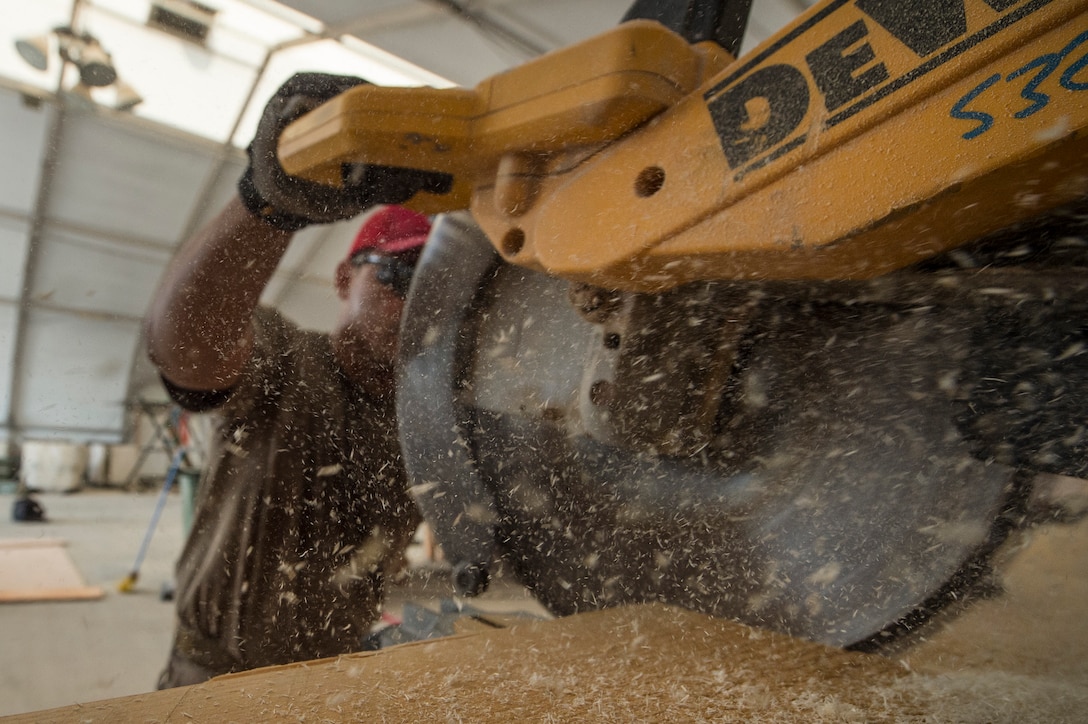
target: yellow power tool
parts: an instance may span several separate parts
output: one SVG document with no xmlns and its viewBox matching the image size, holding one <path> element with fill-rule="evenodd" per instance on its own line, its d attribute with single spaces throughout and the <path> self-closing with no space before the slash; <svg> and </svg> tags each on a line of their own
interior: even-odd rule
<svg viewBox="0 0 1088 724">
<path fill-rule="evenodd" d="M 557 614 L 656 599 L 837 645 L 874 649 L 912 632 L 939 610 L 993 584 L 995 554 L 1019 528 L 1075 515 L 1046 492 L 1088 486 L 1088 241 L 1088 3 L 1083 0 L 823 0 L 743 57 L 734 57 L 748 10 L 742 1 L 637 0 L 616 29 L 464 89 L 354 88 L 295 122 L 281 137 L 280 158 L 288 172 L 337 186 L 359 165 L 413 169 L 430 180 L 407 204 L 442 217 L 417 269 L 402 331 L 398 409 L 403 447 L 417 500 L 455 565 L 455 582 L 466 595 L 482 591 L 499 557 Z"/>
</svg>

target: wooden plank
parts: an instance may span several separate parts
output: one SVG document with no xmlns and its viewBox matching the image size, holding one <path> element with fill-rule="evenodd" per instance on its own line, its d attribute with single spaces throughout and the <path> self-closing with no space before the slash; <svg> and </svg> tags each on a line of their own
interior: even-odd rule
<svg viewBox="0 0 1088 724">
<path fill-rule="evenodd" d="M 95 586 L 88 586 L 66 551 L 66 541 L 58 539 L 1 539 L 0 544 L 0 603 L 22 603 L 38 601 L 89 600 L 100 598 L 104 595 L 103 588 Z"/>
<path fill-rule="evenodd" d="M 40 538 L 12 538 L 8 539 L 0 539 L 0 551 L 30 548 L 48 548 L 63 547 L 67 545 L 66 541 L 62 539 Z"/>
<path fill-rule="evenodd" d="M 1006 571 L 1004 594 L 977 603 L 899 658 L 850 653 L 661 605 L 635 606 L 582 614 L 547 622 L 515 622 L 506 628 L 399 646 L 395 648 L 226 676 L 195 686 L 0 718 L 7 723 L 151 721 L 160 722 L 231 721 L 245 722 L 352 721 L 541 721 L 1022 722 L 1084 722 L 1088 702 L 1088 595 L 1088 518 L 1073 526 L 1044 526 L 1032 531 Z"/>
<path fill-rule="evenodd" d="M 772 710 L 784 721 L 813 721 L 830 712 L 836 720 L 879 721 L 910 695 L 894 692 L 894 684 L 910 674 L 896 663 L 878 656 L 846 652 L 664 605 L 652 604 L 579 614 L 558 620 L 520 623 L 507 628 L 414 643 L 374 652 L 223 676 L 196 686 L 17 716 L 11 722 L 214 721 L 388 721 L 746 721 Z"/>
<path fill-rule="evenodd" d="M 104 595 L 103 587 L 93 586 L 74 586 L 76 587 L 42 589 L 38 590 L 0 590 L 0 603 L 23 603 L 47 601 L 90 600 L 101 599 Z"/>
</svg>

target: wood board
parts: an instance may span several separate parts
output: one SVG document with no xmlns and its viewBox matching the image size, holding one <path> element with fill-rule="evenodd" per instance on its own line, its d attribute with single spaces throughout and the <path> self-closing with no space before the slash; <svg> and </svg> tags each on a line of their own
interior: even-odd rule
<svg viewBox="0 0 1088 724">
<path fill-rule="evenodd" d="M 22 603 L 40 601 L 85 600 L 101 598 L 104 594 L 103 588 L 96 586 L 88 586 L 68 554 L 63 539 L 0 539 L 0 603 Z"/>
<path fill-rule="evenodd" d="M 1088 617 L 1088 519 L 1071 526 L 1043 527 L 1020 543 L 1005 576 L 1003 592 L 974 605 L 905 653 L 883 656 L 850 653 L 674 608 L 653 604 L 586 613 L 552 621 L 524 623 L 383 650 L 220 677 L 201 685 L 1 718 L 4 723 L 149 721 L 164 722 L 431 721 L 758 722 L 975 722 L 991 724 L 1035 722 L 1084 722 L 1088 706 Z"/>
<path fill-rule="evenodd" d="M 971 722 L 1078 721 L 1088 697 L 1088 688 L 968 670 L 935 674 L 912 672 L 900 662 L 880 656 L 847 652 L 656 603 L 601 611 L 395 647 L 388 650 L 222 676 L 200 685 L 12 717 L 11 722 L 215 721 L 228 722 L 366 721 L 395 722 L 448 721 L 634 722 L 651 721 L 775 722 L 818 721 Z"/>
</svg>

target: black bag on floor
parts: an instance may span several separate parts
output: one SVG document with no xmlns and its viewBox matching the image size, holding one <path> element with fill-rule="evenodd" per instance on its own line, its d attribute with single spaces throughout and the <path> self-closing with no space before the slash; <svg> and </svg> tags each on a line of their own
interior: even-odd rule
<svg viewBox="0 0 1088 724">
<path fill-rule="evenodd" d="M 42 506 L 35 500 L 28 498 L 22 498 L 16 500 L 13 505 L 12 516 L 14 521 L 29 522 L 41 522 L 45 520 L 45 512 Z"/>
</svg>

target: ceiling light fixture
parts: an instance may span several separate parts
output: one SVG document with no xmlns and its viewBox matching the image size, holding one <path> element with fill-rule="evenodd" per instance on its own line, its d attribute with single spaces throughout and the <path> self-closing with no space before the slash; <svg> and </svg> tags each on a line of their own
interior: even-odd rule
<svg viewBox="0 0 1088 724">
<path fill-rule="evenodd" d="M 113 83 L 117 77 L 117 72 L 113 66 L 110 54 L 105 51 L 97 39 L 86 33 L 77 35 L 66 28 L 58 28 L 56 32 L 59 42 L 59 52 L 63 60 L 73 63 L 79 71 L 81 82 L 92 87 L 104 87 Z"/>
<path fill-rule="evenodd" d="M 42 35 L 31 38 L 17 39 L 15 44 L 18 54 L 30 65 L 40 71 L 45 71 L 48 66 L 48 59 L 50 48 L 50 36 Z"/>
<path fill-rule="evenodd" d="M 110 54 L 103 48 L 98 39 L 88 33 L 77 33 L 67 26 L 53 28 L 52 36 L 56 38 L 58 53 L 64 63 L 70 63 L 76 67 L 79 73 L 79 83 L 65 93 L 70 97 L 93 101 L 92 89 L 114 86 L 116 100 L 114 107 L 118 110 L 130 110 L 143 100 L 130 85 L 119 79 Z M 20 56 L 31 66 L 41 71 L 48 70 L 51 41 L 50 34 L 30 38 L 16 39 L 15 46 Z"/>
<path fill-rule="evenodd" d="M 143 98 L 137 93 L 133 87 L 123 80 L 119 79 L 113 83 L 115 93 L 114 108 L 119 111 L 128 111 L 143 102 Z"/>
</svg>

